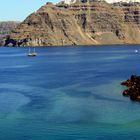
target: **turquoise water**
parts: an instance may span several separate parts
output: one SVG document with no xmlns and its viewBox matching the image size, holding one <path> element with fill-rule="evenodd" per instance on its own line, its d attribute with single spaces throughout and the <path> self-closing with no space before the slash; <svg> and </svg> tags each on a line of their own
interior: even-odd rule
<svg viewBox="0 0 140 140">
<path fill-rule="evenodd" d="M 132 140 L 140 140 L 140 103 L 130 101 L 129 98 L 123 97 L 121 94 L 124 88 L 120 84 L 120 82 L 130 77 L 131 74 L 136 74 L 140 75 L 140 46 L 99 46 L 97 47 L 63 47 L 41 48 L 37 48 L 38 56 L 33 58 L 31 58 L 26 56 L 27 48 L 8 48 L 4 47 L 0 48 L 0 140 L 125 140 L 123 139 Z M 137 48 L 138 53 L 134 53 Z"/>
</svg>

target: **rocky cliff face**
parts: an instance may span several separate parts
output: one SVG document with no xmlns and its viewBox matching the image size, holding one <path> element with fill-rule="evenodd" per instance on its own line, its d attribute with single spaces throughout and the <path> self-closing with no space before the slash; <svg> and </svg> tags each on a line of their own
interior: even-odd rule
<svg viewBox="0 0 140 140">
<path fill-rule="evenodd" d="M 5 45 L 9 45 L 27 46 L 31 45 L 32 46 L 41 46 L 64 45 L 84 45 L 107 44 L 111 44 L 136 43 L 140 43 L 140 24 L 139 26 L 140 16 L 139 12 L 140 10 L 140 3 L 121 3 L 109 4 L 103 1 L 99 1 L 93 0 L 89 1 L 83 0 L 81 1 L 76 1 L 75 3 L 68 5 L 62 2 L 56 5 L 48 3 L 40 8 L 37 12 L 33 13 L 25 19 L 22 23 L 18 25 L 16 29 L 12 31 L 9 37 L 5 40 Z"/>
<path fill-rule="evenodd" d="M 19 23 L 20 22 L 12 21 L 1 21 L 0 24 L 0 43 L 2 41 L 5 36 L 7 36 L 7 34 L 8 34 L 13 30 L 16 28 Z"/>
</svg>

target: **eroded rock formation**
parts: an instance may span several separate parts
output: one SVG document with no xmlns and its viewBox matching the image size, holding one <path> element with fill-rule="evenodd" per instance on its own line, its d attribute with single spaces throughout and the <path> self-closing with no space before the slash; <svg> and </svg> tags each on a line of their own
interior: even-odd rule
<svg viewBox="0 0 140 140">
<path fill-rule="evenodd" d="M 121 85 L 128 87 L 127 88 L 127 89 L 123 91 L 123 95 L 126 96 L 130 97 L 131 101 L 132 100 L 140 101 L 140 76 L 133 75 L 130 77 L 131 78 L 121 83 Z"/>
<path fill-rule="evenodd" d="M 62 2 L 56 5 L 49 3 L 43 6 L 37 11 L 28 16 L 16 29 L 12 31 L 10 35 L 10 39 L 14 40 L 17 46 L 43 46 L 64 45 L 87 45 L 110 44 L 140 44 L 140 25 L 139 23 L 140 19 L 139 15 L 140 7 L 140 3 L 123 3 L 109 4 L 104 1 L 90 0 L 91 1 L 82 0 L 72 4 L 68 5 Z M 7 37 L 6 42 L 10 41 Z M 7 43 L 4 45 L 8 45 Z"/>
<path fill-rule="evenodd" d="M 12 21 L 1 21 L 0 24 L 0 45 L 5 43 L 1 41 L 3 41 L 3 37 L 4 39 L 10 32 L 16 28 L 19 23 L 20 22 Z"/>
</svg>

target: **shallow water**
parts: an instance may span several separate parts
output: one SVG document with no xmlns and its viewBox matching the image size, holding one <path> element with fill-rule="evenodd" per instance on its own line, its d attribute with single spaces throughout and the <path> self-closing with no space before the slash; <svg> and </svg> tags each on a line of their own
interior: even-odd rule
<svg viewBox="0 0 140 140">
<path fill-rule="evenodd" d="M 27 48 L 0 48 L 0 129 L 0 140 L 97 140 L 125 140 L 123 139 L 132 140 L 140 139 L 140 103 L 130 101 L 129 98 L 123 97 L 121 94 L 124 88 L 120 84 L 120 82 L 130 77 L 131 74 L 140 74 L 140 46 L 106 46 L 102 47 L 98 46 L 99 47 L 67 47 L 37 48 L 38 56 L 33 58 L 28 57 L 26 56 Z M 137 48 L 138 53 L 134 53 Z"/>
</svg>

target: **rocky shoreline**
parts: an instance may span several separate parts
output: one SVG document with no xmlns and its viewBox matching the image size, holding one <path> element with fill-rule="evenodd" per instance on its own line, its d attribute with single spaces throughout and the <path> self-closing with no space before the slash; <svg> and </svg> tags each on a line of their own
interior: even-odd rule
<svg viewBox="0 0 140 140">
<path fill-rule="evenodd" d="M 140 76 L 133 75 L 130 77 L 131 78 L 127 80 L 122 82 L 121 85 L 128 87 L 126 88 L 128 89 L 124 90 L 122 94 L 123 94 L 123 96 L 131 97 L 130 98 L 131 100 L 136 101 L 140 101 Z"/>
</svg>

